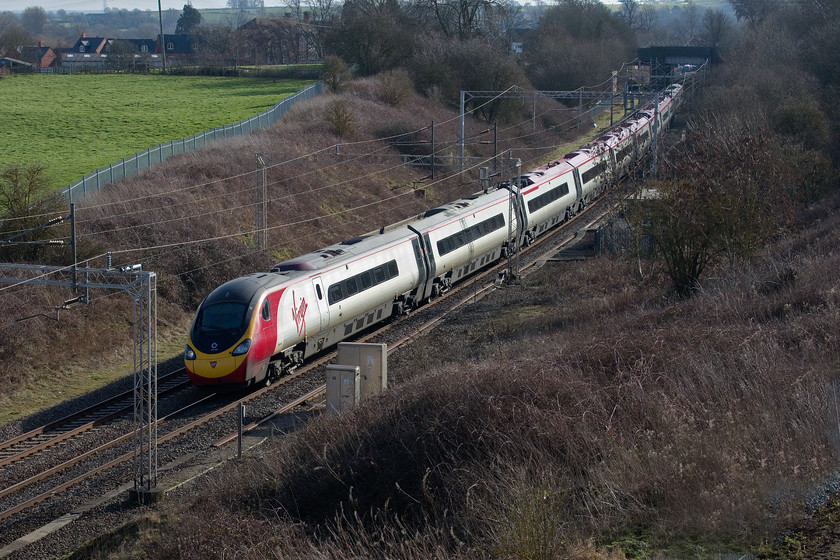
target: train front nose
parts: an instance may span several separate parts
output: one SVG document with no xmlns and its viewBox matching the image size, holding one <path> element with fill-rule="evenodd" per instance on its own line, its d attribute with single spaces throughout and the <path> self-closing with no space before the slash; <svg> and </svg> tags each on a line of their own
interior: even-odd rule
<svg viewBox="0 0 840 560">
<path fill-rule="evenodd" d="M 209 385 L 233 383 L 244 383 L 246 368 L 246 355 L 235 356 L 228 354 L 209 355 L 194 351 L 188 346 L 185 355 L 185 364 L 189 377 L 195 385 Z"/>
</svg>

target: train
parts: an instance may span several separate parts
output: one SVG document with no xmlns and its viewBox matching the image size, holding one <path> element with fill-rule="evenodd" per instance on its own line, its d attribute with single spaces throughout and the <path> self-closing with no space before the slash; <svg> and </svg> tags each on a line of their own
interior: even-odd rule
<svg viewBox="0 0 840 560">
<path fill-rule="evenodd" d="M 194 386 L 213 388 L 244 388 L 274 381 L 317 354 L 375 324 L 406 313 L 447 292 L 455 283 L 528 245 L 546 231 L 572 218 L 652 148 L 657 130 L 669 124 L 682 97 L 683 85 L 671 84 L 651 101 L 591 142 L 563 156 L 520 175 L 519 181 L 511 180 L 429 210 L 413 218 L 282 262 L 265 272 L 254 273 L 228 281 L 212 291 L 197 308 L 183 356 L 187 372 Z"/>
</svg>

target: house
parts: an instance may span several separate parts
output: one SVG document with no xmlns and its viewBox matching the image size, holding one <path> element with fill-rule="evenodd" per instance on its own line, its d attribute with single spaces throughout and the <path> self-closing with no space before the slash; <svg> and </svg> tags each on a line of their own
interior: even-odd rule
<svg viewBox="0 0 840 560">
<path fill-rule="evenodd" d="M 58 63 L 58 56 L 51 47 L 44 46 L 43 42 L 39 41 L 38 46 L 28 47 L 21 48 L 21 59 L 32 64 L 34 69 L 37 71 L 41 69 L 52 68 Z"/>
<path fill-rule="evenodd" d="M 194 64 L 195 55 L 193 51 L 192 41 L 189 35 L 185 34 L 164 34 L 163 49 L 161 45 L 160 35 L 158 35 L 155 44 L 155 53 L 165 55 L 166 63 L 168 67 Z"/>
<path fill-rule="evenodd" d="M 106 37 L 88 37 L 84 31 L 73 47 L 59 53 L 61 66 L 73 69 L 109 69 L 113 70 L 163 68 L 163 57 L 157 53 L 158 47 L 158 41 L 149 38 L 145 39 L 122 39 Z M 173 45 L 173 49 L 177 50 L 174 45 L 181 46 L 179 41 Z M 132 57 L 133 52 L 133 62 L 125 57 Z M 128 51 L 122 46 L 129 45 Z M 109 53 L 113 59 L 109 61 Z M 167 40 L 172 36 L 167 35 Z"/>
</svg>

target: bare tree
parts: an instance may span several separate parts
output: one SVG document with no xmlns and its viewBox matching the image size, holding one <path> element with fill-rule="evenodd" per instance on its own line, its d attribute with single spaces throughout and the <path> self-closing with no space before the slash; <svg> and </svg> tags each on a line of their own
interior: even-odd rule
<svg viewBox="0 0 840 560">
<path fill-rule="evenodd" d="M 334 0 L 313 0 L 310 4 L 313 14 L 313 21 L 320 26 L 329 25 L 334 17 L 339 13 Z"/>
<path fill-rule="evenodd" d="M 642 5 L 640 12 L 640 29 L 645 32 L 650 32 L 655 28 L 658 19 L 657 10 L 653 5 L 645 3 L 647 4 Z"/>
<path fill-rule="evenodd" d="M 20 26 L 20 23 L 17 17 L 11 12 L 2 12 L 0 15 L 0 34 L 4 34 L 7 30 L 15 28 Z"/>
<path fill-rule="evenodd" d="M 701 42 L 705 45 L 717 47 L 721 46 L 726 43 L 731 35 L 734 28 L 732 22 L 726 14 L 719 10 L 707 9 L 704 14 L 700 36 Z"/>
<path fill-rule="evenodd" d="M 490 7 L 495 4 L 495 0 L 426 0 L 434 15 L 440 31 L 447 37 L 456 37 L 462 40 L 479 34 L 485 17 Z"/>
<path fill-rule="evenodd" d="M 46 26 L 48 20 L 47 15 L 44 9 L 40 7 L 29 7 L 24 10 L 21 17 L 21 23 L 24 29 L 31 35 L 38 35 L 42 34 Z"/>
<path fill-rule="evenodd" d="M 292 16 L 298 19 L 302 19 L 303 13 L 302 3 L 301 0 L 283 0 L 283 6 L 288 9 Z"/>
<path fill-rule="evenodd" d="M 629 27 L 635 30 L 641 28 L 641 6 L 637 0 L 620 0 L 621 5 L 619 13 L 620 16 Z"/>
<path fill-rule="evenodd" d="M 509 49 L 513 39 L 515 30 L 519 28 L 524 28 L 525 22 L 522 5 L 512 0 L 501 0 L 488 7 L 486 26 L 489 37 L 498 37 L 501 45 Z"/>
<path fill-rule="evenodd" d="M 723 260 L 732 264 L 738 260 L 751 258 L 768 237 L 790 224 L 801 198 L 797 191 L 801 182 L 796 170 L 782 155 L 791 151 L 765 129 L 736 122 L 727 125 L 702 117 L 692 124 L 690 137 L 679 149 L 672 152 L 661 179 L 647 186 L 656 190 L 658 196 L 627 213 L 653 241 L 658 255 L 662 258 L 676 294 L 687 298 L 698 289 L 701 276 L 715 262 Z"/>
<path fill-rule="evenodd" d="M 19 25 L 15 25 L 7 28 L 0 35 L 0 52 L 14 57 L 18 56 L 22 48 L 33 43 L 32 37 Z"/>
<path fill-rule="evenodd" d="M 397 0 L 346 0 L 343 6 L 340 24 L 330 31 L 326 41 L 332 52 L 349 63 L 357 63 L 360 75 L 369 75 L 394 68 L 405 62 L 410 56 L 415 36 Z"/>
<path fill-rule="evenodd" d="M 197 45 L 199 45 L 196 51 L 197 57 L 201 65 L 211 67 L 222 67 L 235 63 L 234 59 L 233 38 L 231 29 L 227 26 L 215 24 L 216 25 L 202 25 L 197 28 Z"/>
<path fill-rule="evenodd" d="M 16 241 L 34 241 L 55 236 L 55 230 L 41 230 L 25 233 L 42 224 L 50 218 L 58 215 L 66 209 L 64 200 L 60 193 L 52 191 L 45 167 L 41 164 L 13 165 L 0 169 L 0 238 L 4 239 L 14 236 Z M 0 260 L 10 261 L 35 258 L 43 255 L 44 247 L 17 247 L 13 246 L 0 249 Z"/>
<path fill-rule="evenodd" d="M 778 0 L 728 0 L 734 10 L 738 20 L 745 20 L 754 25 L 760 22 L 778 7 Z"/>
<path fill-rule="evenodd" d="M 691 0 L 689 0 L 683 11 L 683 15 L 677 27 L 680 38 L 684 45 L 694 45 L 699 41 L 700 21 L 697 5 Z"/>
</svg>

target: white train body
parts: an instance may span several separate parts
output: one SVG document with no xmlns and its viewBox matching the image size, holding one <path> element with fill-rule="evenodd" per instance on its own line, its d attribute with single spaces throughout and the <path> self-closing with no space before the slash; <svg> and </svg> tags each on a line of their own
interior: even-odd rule
<svg viewBox="0 0 840 560">
<path fill-rule="evenodd" d="M 651 148 L 655 130 L 670 123 L 683 88 L 675 83 L 657 97 L 657 102 L 637 112 L 604 135 L 573 152 L 521 175 L 519 185 L 503 184 L 430 210 L 411 220 L 280 263 L 267 273 L 252 274 L 227 282 L 209 294 L 196 312 L 185 353 L 185 365 L 194 384 L 216 387 L 250 385 L 274 377 L 297 366 L 307 358 L 395 314 L 405 313 L 448 290 L 454 283 L 506 256 L 515 247 L 526 245 L 551 228 L 571 217 L 620 177 Z"/>
</svg>

